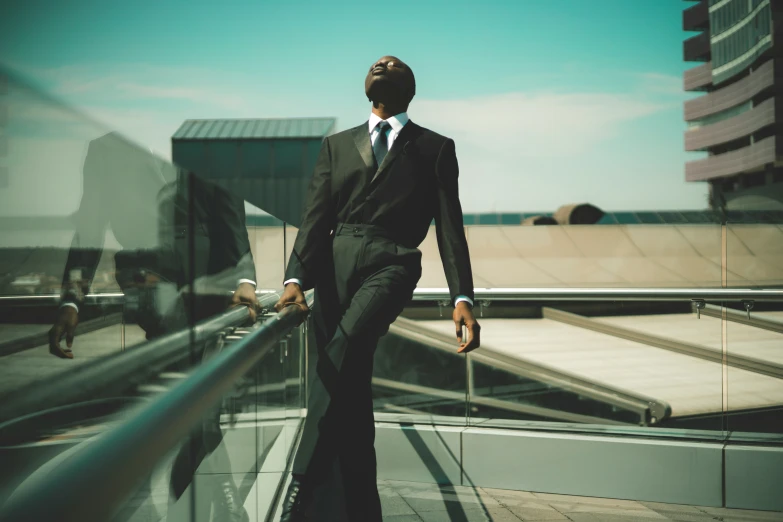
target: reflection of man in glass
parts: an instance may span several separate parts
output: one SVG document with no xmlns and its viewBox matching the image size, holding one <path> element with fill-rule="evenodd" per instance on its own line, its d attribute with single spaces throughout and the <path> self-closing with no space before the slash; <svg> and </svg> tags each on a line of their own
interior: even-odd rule
<svg viewBox="0 0 783 522">
<path fill-rule="evenodd" d="M 234 290 L 232 302 L 252 306 L 255 301 L 255 271 L 247 235 L 243 202 L 215 185 L 191 176 L 188 180 L 171 165 L 129 143 L 114 132 L 91 141 L 84 164 L 82 201 L 74 219 L 76 229 L 64 272 L 62 302 L 55 324 L 50 332 L 50 352 L 58 357 L 73 358 L 72 346 L 80 307 L 94 277 L 103 251 L 106 231 L 109 226 L 122 249 L 115 257 L 116 277 L 120 287 L 138 301 L 136 319 L 149 338 L 186 326 L 185 308 L 176 293 L 194 280 L 208 283 L 209 293 L 221 288 Z M 193 321 L 222 310 L 220 295 L 211 300 L 202 295 Z M 189 226 L 192 222 L 193 256 L 189 254 Z M 60 345 L 64 335 L 67 348 Z M 191 262 L 194 273 L 190 275 Z"/>
<path fill-rule="evenodd" d="M 76 229 L 64 272 L 62 301 L 56 321 L 50 332 L 50 352 L 58 357 L 73 358 L 72 345 L 80 307 L 94 277 L 104 248 L 104 239 L 109 226 L 122 249 L 115 256 L 116 279 L 126 296 L 126 311 L 130 300 L 134 302 L 135 322 L 152 338 L 187 327 L 191 323 L 220 312 L 230 304 L 244 304 L 255 314 L 255 272 L 245 221 L 244 202 L 215 185 L 179 171 L 170 164 L 110 133 L 90 142 L 84 166 L 82 201 L 74 217 Z M 173 464 L 171 487 L 174 498 L 179 499 L 192 480 L 196 469 L 211 454 L 210 462 L 224 471 L 231 468 L 224 445 L 219 410 L 205 420 L 182 447 Z M 246 515 L 232 476 L 211 474 L 214 508 L 227 520 L 246 520 Z M 184 298 L 193 299 L 194 306 L 185 306 Z M 67 349 L 61 346 L 62 336 L 66 337 Z"/>
</svg>

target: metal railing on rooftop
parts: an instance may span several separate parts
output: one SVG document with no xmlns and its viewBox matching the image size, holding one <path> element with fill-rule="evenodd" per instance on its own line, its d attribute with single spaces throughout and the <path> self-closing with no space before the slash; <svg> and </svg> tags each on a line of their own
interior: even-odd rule
<svg viewBox="0 0 783 522">
<path fill-rule="evenodd" d="M 211 410 L 239 379 L 270 352 L 274 344 L 305 318 L 306 313 L 298 307 L 289 307 L 265 320 L 229 347 L 202 365 L 178 385 L 135 412 L 119 426 L 98 437 L 34 483 L 19 488 L 3 507 L 0 521 L 27 521 L 50 520 L 54 513 L 59 521 L 108 521 L 141 481 L 148 476 L 165 455 L 188 435 L 201 419 Z M 137 359 L 155 355 L 155 350 L 165 349 L 167 344 L 178 346 L 238 324 L 245 322 L 250 315 L 246 307 L 240 307 L 198 324 L 194 330 L 174 333 L 109 359 L 118 360 L 127 354 Z M 27 406 L 3 411 L 14 414 L 30 410 L 37 401 L 31 401 Z M 118 379 L 123 371 L 118 365 L 111 365 L 112 377 Z M 69 400 L 83 396 L 86 389 L 68 394 Z M 63 488 L 63 484 L 79 484 L 78 490 Z M 106 379 L 94 370 L 93 378 Z M 68 393 L 65 387 L 58 385 L 57 390 Z"/>
<path fill-rule="evenodd" d="M 475 300 L 508 301 L 694 301 L 717 302 L 768 301 L 783 301 L 783 289 L 710 288 L 548 288 L 533 287 L 529 288 L 477 288 L 474 292 Z M 450 300 L 448 288 L 416 288 L 413 298 L 416 301 L 431 301 Z"/>
<path fill-rule="evenodd" d="M 747 301 L 772 302 L 783 301 L 783 289 L 723 288 L 631 288 L 574 287 L 564 288 L 529 287 L 507 287 L 503 288 L 475 288 L 475 300 L 512 301 L 693 301 L 718 302 L 738 302 Z M 55 304 L 59 302 L 59 294 L 0 296 L 0 305 Z M 445 288 L 416 288 L 413 297 L 413 301 L 436 301 L 449 299 L 449 290 Z M 96 293 L 85 296 L 85 303 L 99 305 L 124 302 L 124 293 Z M 279 296 L 279 290 L 268 289 L 255 292 L 260 299 L 271 296 Z"/>
<path fill-rule="evenodd" d="M 0 305 L 9 306 L 13 306 L 36 305 L 36 306 L 55 305 L 60 302 L 60 294 L 37 294 L 35 295 L 12 295 L 0 296 Z M 124 303 L 125 299 L 125 294 L 121 292 L 107 292 L 103 293 L 93 293 L 85 295 L 84 302 L 88 305 L 120 305 Z M 274 295 L 279 296 L 279 291 L 271 289 L 256 291 L 256 295 L 260 298 Z"/>
</svg>

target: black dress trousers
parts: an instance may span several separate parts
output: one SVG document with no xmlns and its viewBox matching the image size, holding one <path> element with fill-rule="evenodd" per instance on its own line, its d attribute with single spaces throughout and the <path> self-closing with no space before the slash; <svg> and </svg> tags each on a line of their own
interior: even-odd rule
<svg viewBox="0 0 783 522">
<path fill-rule="evenodd" d="M 309 395 L 308 410 L 300 443 L 293 465 L 293 471 L 316 483 L 322 481 L 333 469 L 334 460 L 338 458 L 345 494 L 345 504 L 350 519 L 365 522 L 381 522 L 381 506 L 376 484 L 376 461 L 374 447 L 374 425 L 371 383 L 374 354 L 378 341 L 410 300 L 421 274 L 421 253 L 418 249 L 405 247 L 389 239 L 382 228 L 370 225 L 338 224 L 334 233 L 330 255 L 322 261 L 326 264 L 324 275 L 316 287 L 313 323 L 318 355 L 316 373 Z"/>
</svg>

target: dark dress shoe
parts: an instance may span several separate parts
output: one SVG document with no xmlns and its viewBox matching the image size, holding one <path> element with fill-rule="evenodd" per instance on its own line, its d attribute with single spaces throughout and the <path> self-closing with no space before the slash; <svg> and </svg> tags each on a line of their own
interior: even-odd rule
<svg viewBox="0 0 783 522">
<path fill-rule="evenodd" d="M 284 502 L 283 501 L 282 512 L 280 522 L 306 522 L 306 512 L 312 502 L 313 497 L 311 487 L 293 476 L 287 490 Z"/>
</svg>

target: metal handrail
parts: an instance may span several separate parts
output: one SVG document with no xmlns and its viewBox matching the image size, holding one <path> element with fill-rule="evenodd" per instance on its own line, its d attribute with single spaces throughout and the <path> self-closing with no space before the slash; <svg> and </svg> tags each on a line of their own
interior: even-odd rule
<svg viewBox="0 0 783 522">
<path fill-rule="evenodd" d="M 59 304 L 61 298 L 60 294 L 53 293 L 51 294 L 21 295 L 12 295 L 0 296 L 0 305 L 54 305 Z M 103 293 L 92 293 L 84 295 L 84 303 L 88 305 L 123 305 L 126 295 L 122 292 L 105 292 Z M 256 290 L 257 297 L 262 298 L 271 294 L 275 294 L 280 291 L 271 289 Z"/>
<path fill-rule="evenodd" d="M 592 287 L 570 288 L 522 287 L 505 287 L 503 288 L 476 288 L 474 292 L 475 299 L 480 300 L 505 301 L 693 301 L 718 302 L 767 301 L 772 302 L 783 301 L 783 289 L 721 288 L 608 288 Z M 0 296 L 0 304 L 55 304 L 59 302 L 59 294 Z M 416 288 L 413 297 L 413 301 L 438 301 L 451 299 L 448 288 Z M 116 303 L 121 304 L 124 298 L 123 293 L 95 293 L 85 295 L 85 303 L 103 305 Z M 263 289 L 255 291 L 259 298 L 273 294 L 278 294 L 279 290 Z"/>
<path fill-rule="evenodd" d="M 14 306 L 33 305 L 55 305 L 59 304 L 61 295 L 52 293 L 54 294 L 20 295 L 12 295 L 0 296 L 0 305 L 10 305 Z M 90 305 L 105 305 L 103 306 L 118 304 L 120 305 L 124 303 L 125 294 L 121 292 L 107 292 L 105 293 L 93 293 L 85 295 L 84 299 L 84 303 Z"/>
<path fill-rule="evenodd" d="M 474 292 L 474 300 L 497 301 L 702 301 L 706 302 L 783 301 L 783 289 L 712 288 L 549 288 L 533 287 L 531 288 L 477 288 Z M 413 301 L 449 301 L 450 294 L 447 288 L 417 288 L 414 292 Z"/>
<path fill-rule="evenodd" d="M 258 327 L 205 363 L 178 385 L 139 410 L 120 426 L 102 435 L 45 475 L 36 483 L 19 489 L 8 501 L 0 514 L 0 521 L 34 521 L 51 519 L 53 512 L 60 521 L 108 521 L 139 483 L 152 472 L 168 452 L 184 439 L 204 416 L 215 407 L 232 386 L 268 353 L 276 342 L 305 318 L 305 312 L 298 307 L 289 307 L 265 321 Z M 64 488 L 63 484 L 78 484 L 78 488 Z"/>
</svg>

